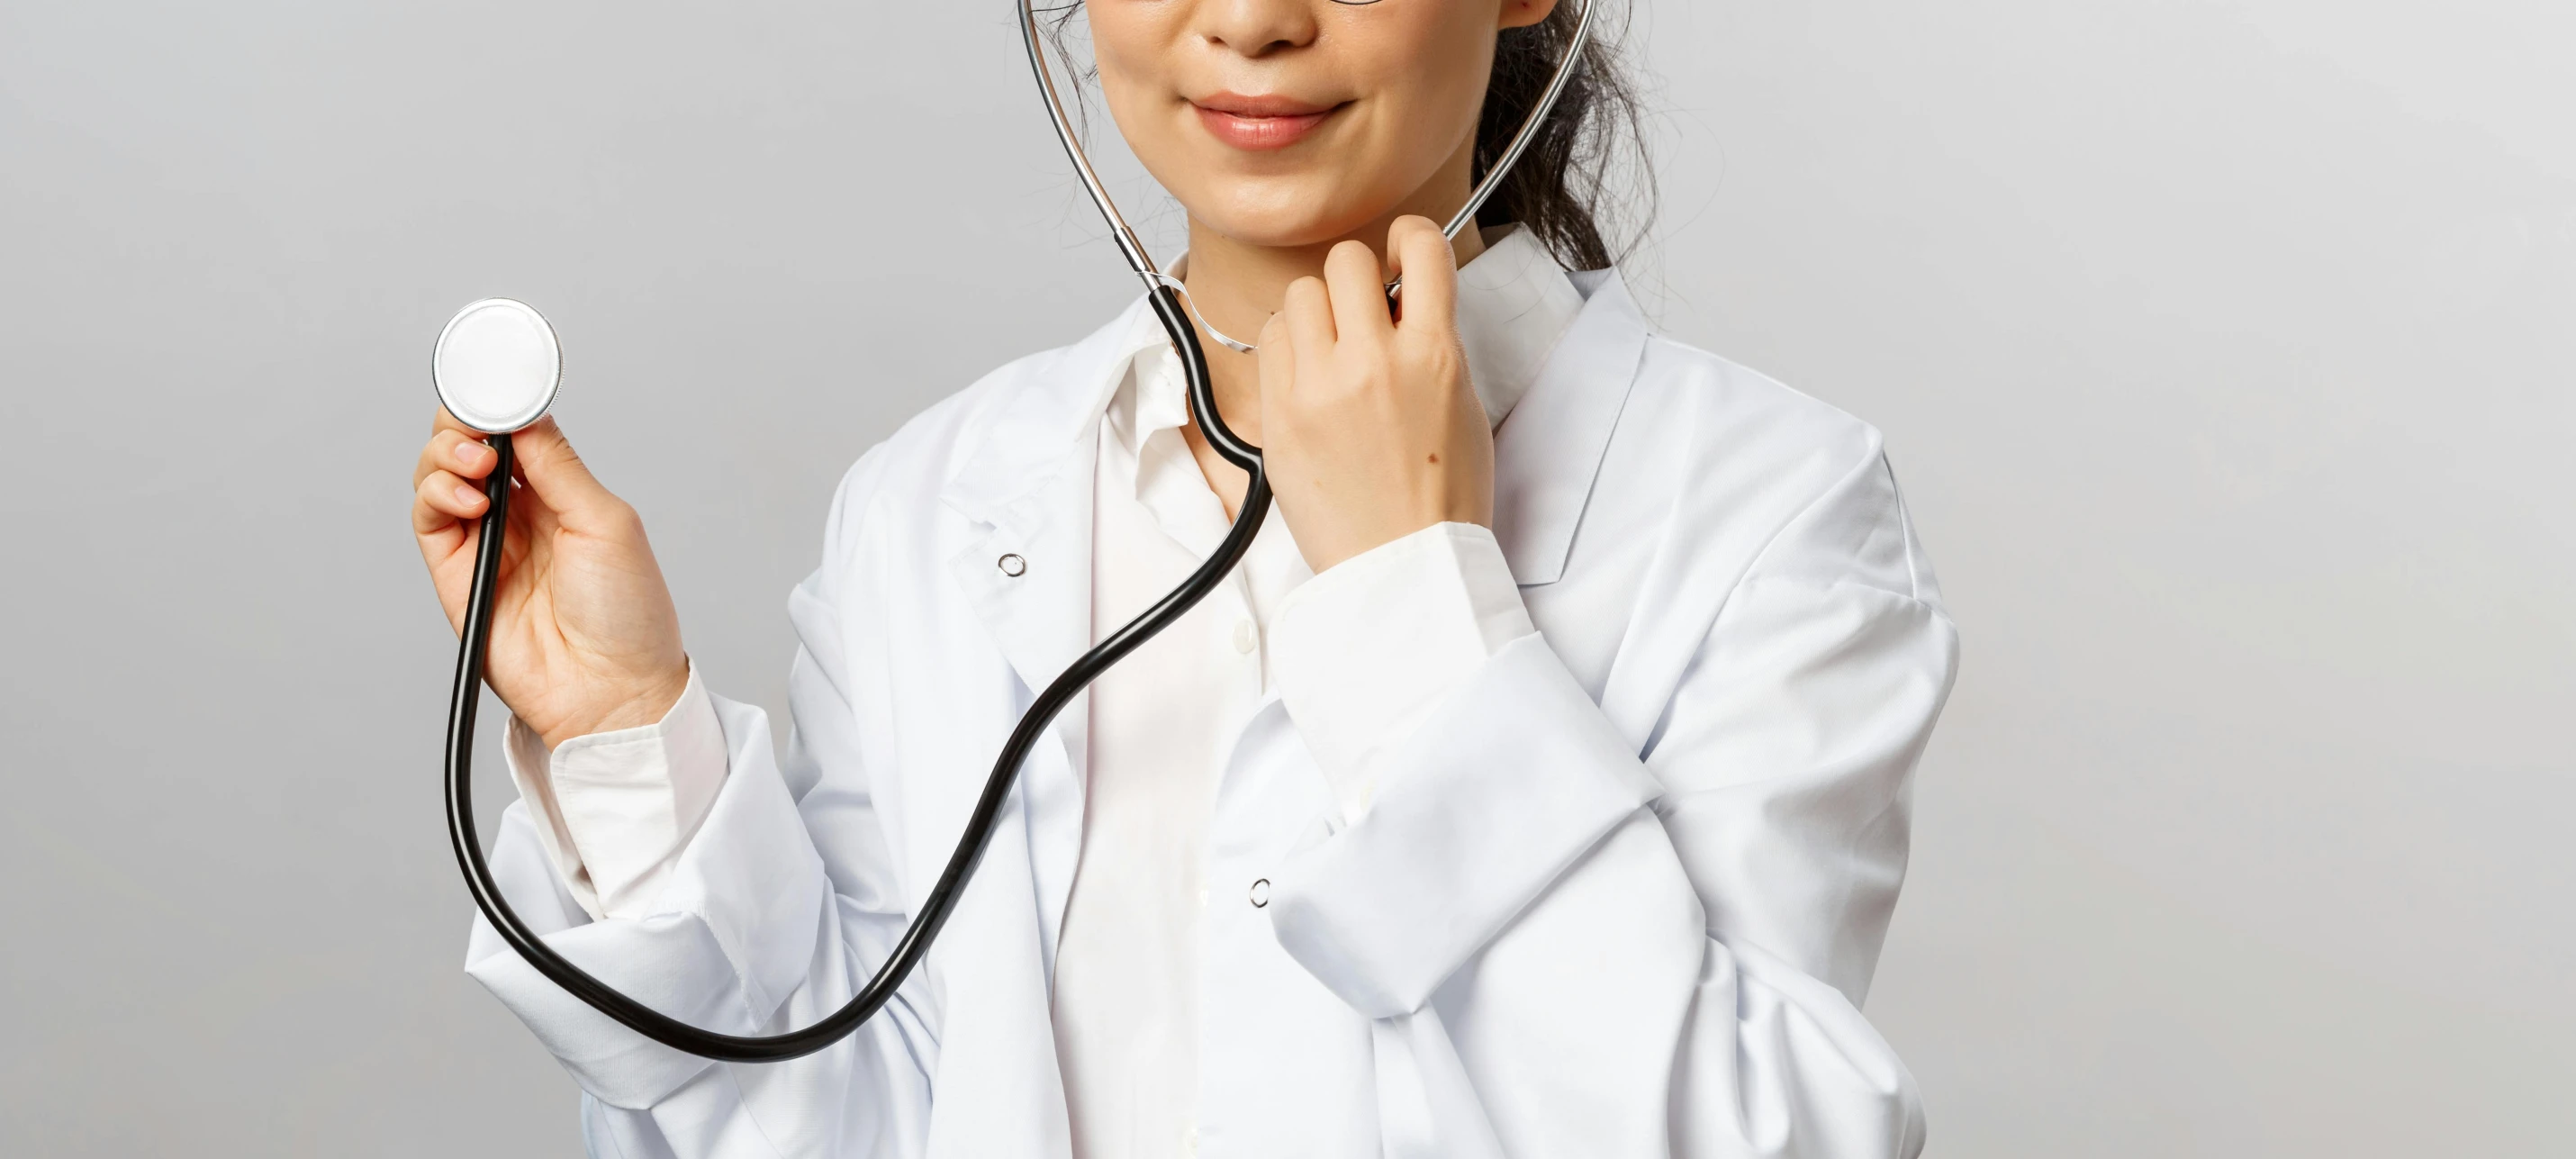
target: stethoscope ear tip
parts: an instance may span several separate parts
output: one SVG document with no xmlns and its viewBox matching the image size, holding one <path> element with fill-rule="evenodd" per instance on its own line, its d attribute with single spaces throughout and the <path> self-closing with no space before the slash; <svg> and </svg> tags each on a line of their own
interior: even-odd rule
<svg viewBox="0 0 2576 1159">
<path fill-rule="evenodd" d="M 528 426 L 547 413 L 560 387 L 562 376 L 561 349 L 553 328 L 536 309 L 515 299 L 492 297 L 467 304 L 445 325 L 434 347 L 431 366 L 432 384 L 442 405 L 463 425 L 488 434 L 507 434 Z"/>
</svg>

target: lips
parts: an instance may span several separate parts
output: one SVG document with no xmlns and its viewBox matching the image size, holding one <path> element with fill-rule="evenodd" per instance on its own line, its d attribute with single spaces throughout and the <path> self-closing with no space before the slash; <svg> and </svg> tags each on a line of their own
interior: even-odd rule
<svg viewBox="0 0 2576 1159">
<path fill-rule="evenodd" d="M 1209 132 L 1223 142 L 1238 148 L 1257 151 L 1283 149 L 1303 139 L 1339 109 L 1339 105 L 1323 105 L 1276 95 L 1251 96 L 1231 93 L 1221 93 L 1191 101 L 1196 113 Z"/>
</svg>

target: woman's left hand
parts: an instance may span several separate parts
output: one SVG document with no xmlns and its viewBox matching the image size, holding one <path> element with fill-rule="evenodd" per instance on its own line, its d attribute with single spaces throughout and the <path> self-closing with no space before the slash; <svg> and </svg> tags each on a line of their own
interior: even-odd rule
<svg viewBox="0 0 2576 1159">
<path fill-rule="evenodd" d="M 1426 218 L 1408 215 L 1394 221 L 1387 244 L 1391 271 L 1361 242 L 1344 241 L 1328 254 L 1324 278 L 1304 277 L 1288 286 L 1283 309 L 1265 325 L 1258 342 L 1265 466 L 1280 508 L 1307 562 L 1318 573 L 1365 551 L 1442 522 L 1492 523 L 1493 447 L 1490 424 L 1473 387 L 1455 323 L 1456 262 L 1447 238 Z M 1384 285 L 1391 275 L 1402 275 L 1401 320 L 1390 319 Z"/>
</svg>

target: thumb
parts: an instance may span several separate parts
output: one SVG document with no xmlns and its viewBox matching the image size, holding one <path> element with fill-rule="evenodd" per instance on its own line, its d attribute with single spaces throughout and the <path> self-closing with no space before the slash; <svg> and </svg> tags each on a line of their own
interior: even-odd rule
<svg viewBox="0 0 2576 1159">
<path fill-rule="evenodd" d="M 577 454 L 553 417 L 549 416 L 511 435 L 520 475 L 542 503 L 563 515 L 575 517 L 604 510 L 619 501 L 597 480 Z"/>
</svg>

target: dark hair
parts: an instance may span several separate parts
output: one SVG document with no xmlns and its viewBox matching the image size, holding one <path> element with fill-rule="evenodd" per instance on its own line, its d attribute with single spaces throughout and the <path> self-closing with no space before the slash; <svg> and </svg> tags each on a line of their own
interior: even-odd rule
<svg viewBox="0 0 2576 1159">
<path fill-rule="evenodd" d="M 1567 269 L 1606 269 L 1631 250 L 1653 213 L 1651 163 L 1644 146 L 1643 102 L 1616 46 L 1621 37 L 1613 14 L 1596 17 L 1577 67 L 1548 119 L 1538 128 L 1528 149 L 1477 215 L 1479 227 L 1522 223 Z M 1527 116 L 1564 55 L 1582 11 L 1561 0 L 1549 16 L 1535 25 L 1501 31 L 1476 134 L 1472 181 L 1480 181 Z M 1052 10 L 1057 53 L 1072 60 L 1064 42 L 1067 26 L 1082 4 L 1069 0 Z M 1628 213 L 1625 222 L 1611 216 L 1619 209 Z"/>
<path fill-rule="evenodd" d="M 1584 270 L 1608 268 L 1631 249 L 1652 213 L 1650 161 L 1645 152 L 1640 94 L 1616 47 L 1619 38 L 1607 14 L 1596 16 L 1578 65 L 1547 120 L 1537 130 L 1526 152 L 1477 214 L 1479 227 L 1520 222 L 1568 269 Z M 1481 180 L 1523 122 L 1562 60 L 1581 13 L 1569 0 L 1561 0 L 1549 16 L 1535 25 L 1501 31 L 1475 141 L 1473 180 Z M 1612 211 L 1625 209 L 1632 220 L 1612 220 Z M 1623 175 L 1615 173 L 1622 163 L 1632 167 Z"/>
</svg>

